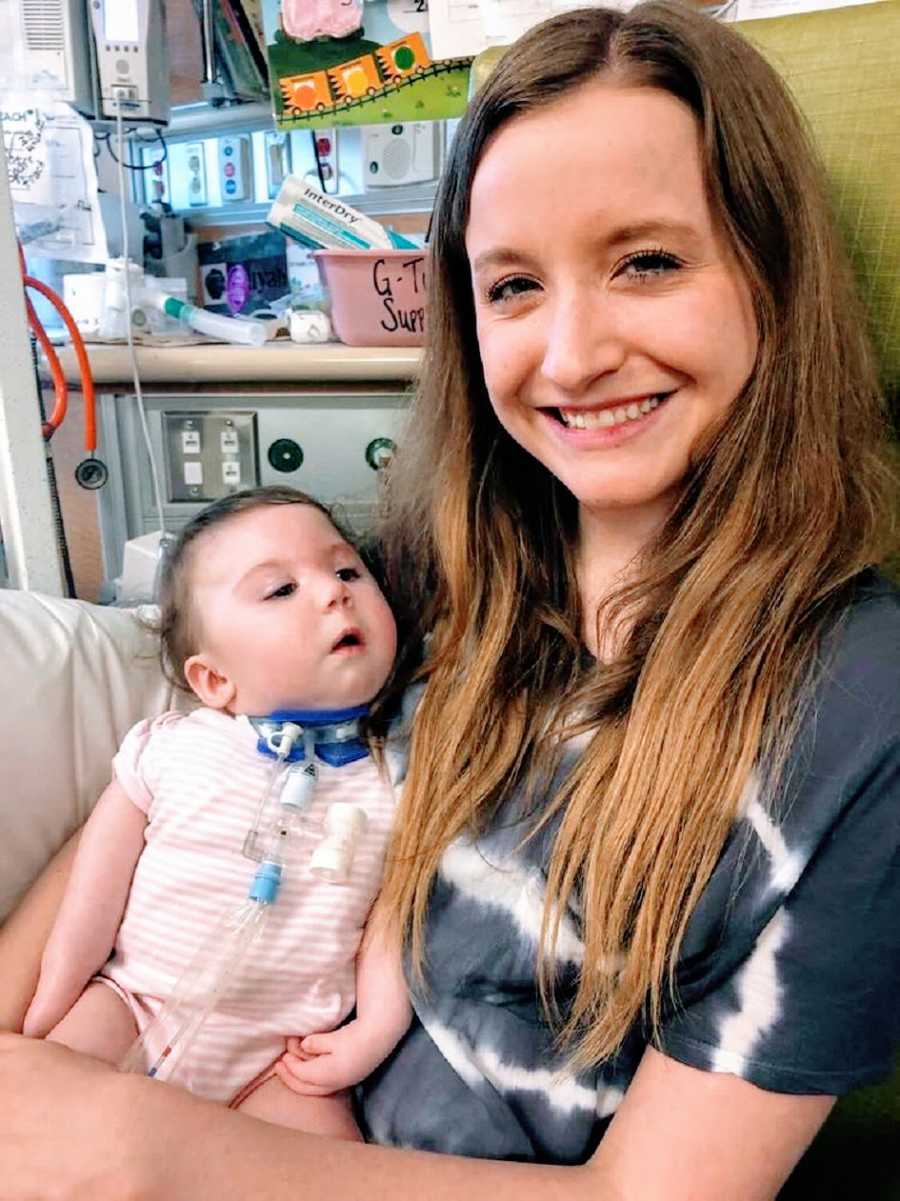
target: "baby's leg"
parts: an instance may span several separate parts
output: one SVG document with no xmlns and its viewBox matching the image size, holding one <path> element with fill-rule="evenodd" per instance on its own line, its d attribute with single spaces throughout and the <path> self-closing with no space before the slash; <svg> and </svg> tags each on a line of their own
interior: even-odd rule
<svg viewBox="0 0 900 1201">
<path fill-rule="evenodd" d="M 85 990 L 66 1015 L 47 1036 L 48 1040 L 58 1042 L 70 1048 L 116 1064 L 122 1059 L 138 1033 L 135 1020 L 126 1003 L 114 990 L 94 980 Z"/>
<path fill-rule="evenodd" d="M 240 1112 L 259 1118 L 265 1121 L 301 1131 L 354 1141 L 363 1141 L 352 1114 L 349 1092 L 345 1091 L 321 1097 L 301 1095 L 288 1088 L 275 1076 L 271 1076 L 251 1092 L 249 1096 L 237 1106 Z"/>
</svg>

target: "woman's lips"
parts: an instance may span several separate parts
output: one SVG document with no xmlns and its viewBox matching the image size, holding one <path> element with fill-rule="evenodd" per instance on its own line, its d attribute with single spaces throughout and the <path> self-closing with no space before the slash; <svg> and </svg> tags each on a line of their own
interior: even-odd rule
<svg viewBox="0 0 900 1201">
<path fill-rule="evenodd" d="M 654 424 L 665 409 L 674 392 L 667 392 L 646 399 L 654 402 L 643 406 L 637 401 L 631 401 L 626 405 L 615 405 L 600 409 L 566 410 L 567 414 L 583 415 L 585 421 L 571 424 L 563 420 L 559 408 L 539 410 L 550 426 L 555 436 L 569 446 L 585 449 L 599 449 L 615 447 L 626 442 L 639 435 Z M 637 405 L 637 416 L 631 416 L 627 410 L 630 405 Z M 625 419 L 615 420 L 621 409 L 625 411 Z"/>
<path fill-rule="evenodd" d="M 569 428 L 612 428 L 636 420 L 652 411 L 667 399 L 671 391 L 648 394 L 644 394 L 610 401 L 594 407 L 559 407 L 556 411 L 562 424 Z"/>
</svg>

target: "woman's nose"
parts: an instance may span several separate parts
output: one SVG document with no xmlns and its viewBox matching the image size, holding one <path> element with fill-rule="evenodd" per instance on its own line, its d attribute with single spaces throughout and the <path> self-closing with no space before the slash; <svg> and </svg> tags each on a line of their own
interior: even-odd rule
<svg viewBox="0 0 900 1201">
<path fill-rule="evenodd" d="M 626 358 L 626 341 L 617 324 L 614 303 L 597 289 L 584 288 L 556 298 L 545 306 L 546 319 L 542 365 L 542 374 L 561 391 L 573 395 L 584 393 L 596 378 L 619 370 Z"/>
</svg>

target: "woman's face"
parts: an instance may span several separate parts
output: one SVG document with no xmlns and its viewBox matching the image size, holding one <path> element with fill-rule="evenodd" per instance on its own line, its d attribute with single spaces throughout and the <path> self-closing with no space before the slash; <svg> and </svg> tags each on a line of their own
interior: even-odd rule
<svg viewBox="0 0 900 1201">
<path fill-rule="evenodd" d="M 472 273 L 480 352 L 491 405 L 504 429 L 572 492 L 583 510 L 667 511 L 700 443 L 720 422 L 753 369 L 758 344 L 750 290 L 712 216 L 705 196 L 696 123 L 688 108 L 662 90 L 591 84 L 542 109 L 511 120 L 489 143 L 474 177 L 466 245 Z"/>
</svg>

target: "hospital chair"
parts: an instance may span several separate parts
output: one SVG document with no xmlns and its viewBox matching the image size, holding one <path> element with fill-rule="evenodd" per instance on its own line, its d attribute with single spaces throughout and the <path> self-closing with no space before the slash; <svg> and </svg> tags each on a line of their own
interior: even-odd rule
<svg viewBox="0 0 900 1201">
<path fill-rule="evenodd" d="M 65 838 L 83 822 L 109 778 L 110 761 L 123 734 L 136 720 L 171 707 L 174 694 L 157 667 L 155 640 L 131 612 L 13 591 L 0 591 L 0 923 Z M 900 381 L 900 222 L 892 209 L 900 198 L 900 1 L 747 23 L 746 32 L 786 76 L 820 141 L 834 188 L 835 202 L 860 275 L 884 369 L 884 388 L 896 390 Z M 782 1193 L 783 1201 L 895 1201 L 900 1197 L 900 1071 L 889 1084 L 860 1091 L 841 1101 Z"/>
</svg>

